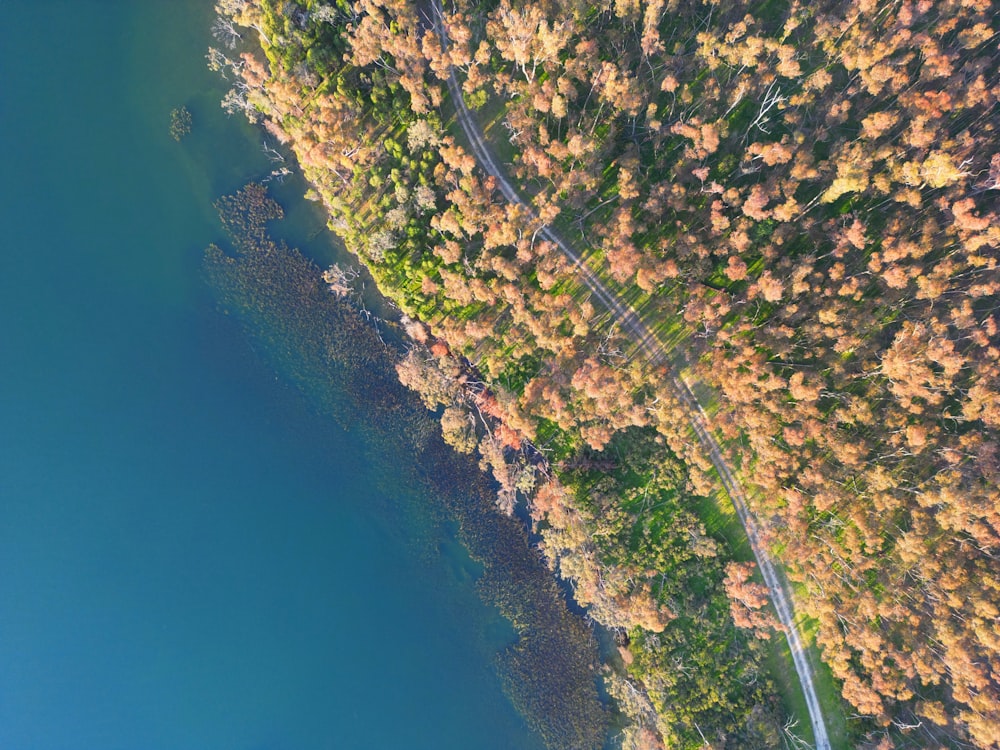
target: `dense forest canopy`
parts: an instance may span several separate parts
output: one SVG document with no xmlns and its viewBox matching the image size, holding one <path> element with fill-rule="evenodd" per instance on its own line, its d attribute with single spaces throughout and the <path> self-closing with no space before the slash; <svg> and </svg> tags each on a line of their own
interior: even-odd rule
<svg viewBox="0 0 1000 750">
<path fill-rule="evenodd" d="M 766 2 L 750 6 L 726 0 L 450 2 L 439 15 L 433 2 L 222 0 L 210 62 L 235 83 L 223 106 L 261 121 L 271 137 L 290 145 L 336 227 L 408 315 L 426 347 L 414 349 L 400 373 L 443 416 L 445 436 L 459 450 L 477 451 L 499 481 L 504 506 L 526 495 L 546 553 L 598 619 L 619 631 L 623 661 L 611 692 L 635 723 L 623 734 L 632 747 L 764 747 L 788 738 L 762 671 L 759 639 L 771 626 L 760 584 L 707 510 L 716 491 L 710 463 L 691 436 L 685 411 L 637 346 L 593 297 L 562 249 L 538 234 L 543 223 L 573 242 L 602 283 L 631 305 L 670 352 L 674 368 L 699 385 L 716 431 L 751 495 L 752 510 L 795 587 L 796 600 L 852 714 L 852 743 L 876 747 L 1000 746 L 1000 335 L 998 331 L 1000 15 L 987 0 Z M 533 209 L 505 200 L 499 180 L 480 169 L 455 126 L 447 81 L 454 74 L 496 154 Z"/>
</svg>

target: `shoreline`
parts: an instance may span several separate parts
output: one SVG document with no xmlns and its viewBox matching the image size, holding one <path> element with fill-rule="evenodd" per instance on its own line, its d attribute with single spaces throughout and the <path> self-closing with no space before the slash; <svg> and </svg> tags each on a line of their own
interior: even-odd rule
<svg viewBox="0 0 1000 750">
<path fill-rule="evenodd" d="M 387 443 L 390 455 L 410 455 L 412 481 L 459 525 L 461 543 L 485 570 L 477 586 L 484 601 L 498 609 L 520 635 L 517 643 L 500 655 L 506 692 L 519 711 L 550 748 L 569 750 L 603 747 L 605 712 L 597 698 L 596 641 L 581 617 L 571 610 L 520 521 L 498 513 L 480 468 L 443 443 L 434 417 L 399 381 L 392 363 L 402 351 L 386 344 L 351 304 L 330 294 L 321 281 L 318 267 L 293 249 L 272 243 L 262 223 L 251 223 L 250 231 L 236 240 L 237 254 L 231 257 L 211 247 L 206 258 L 209 275 L 227 305 L 259 336 L 264 335 L 293 356 L 292 380 L 335 418 L 343 419 L 347 412 L 336 413 L 327 389 L 347 389 L 356 405 L 349 411 L 363 414 L 364 431 L 374 443 Z M 271 220 L 280 216 L 262 193 L 255 193 L 249 200 L 250 212 Z M 222 210 L 239 209 L 240 196 L 229 196 L 221 202 Z M 562 695 L 560 705 L 552 705 L 546 695 Z M 245 226 L 243 217 L 226 225 Z"/>
<path fill-rule="evenodd" d="M 622 635 L 618 650 L 626 672 L 609 675 L 609 688 L 619 708 L 630 717 L 627 742 L 655 747 L 704 738 L 703 726 L 722 735 L 780 737 L 781 729 L 769 676 L 760 679 L 762 657 L 751 636 L 734 628 L 723 589 L 723 563 L 731 559 L 721 533 L 707 530 L 683 503 L 676 503 L 676 491 L 691 484 L 685 468 L 669 448 L 658 461 L 666 462 L 671 484 L 656 480 L 657 492 L 667 496 L 665 520 L 649 543 L 669 547 L 684 543 L 692 548 L 659 577 L 628 572 L 643 567 L 638 559 L 614 575 L 618 580 L 606 586 L 602 569 L 602 555 L 614 555 L 613 548 L 625 549 L 625 539 L 601 547 L 588 538 L 601 509 L 588 508 L 588 467 L 602 462 L 585 459 L 568 488 L 548 480 L 539 489 L 529 463 L 517 454 L 509 465 L 504 452 L 532 441 L 498 399 L 478 403 L 472 398 L 472 412 L 488 409 L 501 420 L 497 432 L 475 430 L 479 453 L 501 487 L 500 502 L 505 511 L 512 510 L 515 488 L 523 481 L 555 503 L 546 510 L 534 501 L 548 564 L 573 586 L 580 606 L 589 606 L 588 615 Z M 385 259 L 385 237 L 364 224 L 378 214 L 378 202 L 387 196 L 386 188 L 372 192 L 367 184 L 332 186 L 321 166 L 302 162 L 301 144 L 272 119 L 268 131 L 290 142 L 308 182 L 317 190 L 346 244 L 370 270 L 383 293 L 415 319 L 426 319 L 425 337 L 448 321 L 444 311 L 435 307 L 425 317 L 407 277 Z M 434 354 L 409 376 L 429 408 L 469 405 L 444 355 Z M 347 149 L 357 152 L 374 132 L 396 159 L 405 130 L 377 131 L 358 111 L 347 114 L 343 132 L 358 129 Z M 636 469 L 623 481 L 636 481 L 634 474 L 649 475 L 636 487 L 620 486 L 641 517 L 646 491 L 662 469 L 654 461 Z M 705 665 L 679 681 L 671 677 L 670 660 L 695 656 Z M 475 161 L 456 152 L 439 163 L 474 181 Z M 245 106 L 269 110 L 266 85 L 247 94 Z M 583 442 L 602 441 L 596 452 L 608 447 L 607 428 L 594 424 Z M 623 440 L 665 442 L 680 436 L 630 433 Z M 471 439 L 454 421 L 448 443 L 463 444 Z M 271 64 L 280 68 L 280 50 L 263 46 Z M 691 593 L 708 589 L 712 605 L 707 608 Z M 418 252 L 409 245 L 397 250 L 406 265 L 408 254 Z M 267 77 L 261 62 L 255 62 L 252 77 Z M 659 636 L 669 627 L 670 638 L 665 646 Z M 679 613 L 674 611 L 676 598 L 686 601 Z M 744 678 L 756 687 L 748 691 L 741 686 Z M 559 440 L 580 442 L 566 433 Z M 724 686 L 714 684 L 725 674 Z M 420 382 L 431 389 L 421 392 Z M 326 144 L 328 153 L 337 146 Z"/>
</svg>

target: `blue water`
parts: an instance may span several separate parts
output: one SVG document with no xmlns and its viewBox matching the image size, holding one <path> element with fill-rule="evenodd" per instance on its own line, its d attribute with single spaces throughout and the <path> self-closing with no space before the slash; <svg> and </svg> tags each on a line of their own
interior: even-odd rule
<svg viewBox="0 0 1000 750">
<path fill-rule="evenodd" d="M 218 109 L 223 84 L 204 68 L 209 0 L 68 0 L 46 3 L 6 0 L 0 22 L 0 141 L 3 145 L 0 260 L 0 746 L 3 750 L 414 748 L 539 748 L 500 690 L 492 660 L 511 632 L 474 592 L 473 567 L 443 530 L 414 511 L 404 488 L 392 486 L 393 457 L 367 454 L 355 435 L 318 416 L 293 388 L 277 379 L 238 325 L 221 313 L 200 272 L 203 246 L 223 238 L 210 201 L 269 169 L 253 130 Z M 287 235 L 300 240 L 315 234 L 319 219 L 291 184 L 278 191 L 289 210 Z M 169 110 L 183 103 L 194 113 L 194 132 L 179 145 L 168 138 Z M 323 233 L 307 249 L 322 261 L 337 252 Z"/>
</svg>

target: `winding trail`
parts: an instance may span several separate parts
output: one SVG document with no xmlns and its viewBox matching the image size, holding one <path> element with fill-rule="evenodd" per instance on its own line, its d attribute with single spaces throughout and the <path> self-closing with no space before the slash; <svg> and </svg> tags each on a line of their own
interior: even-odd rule
<svg viewBox="0 0 1000 750">
<path fill-rule="evenodd" d="M 707 416 L 688 385 L 670 366 L 667 353 L 653 332 L 630 306 L 609 290 L 566 241 L 546 224 L 537 232 L 545 239 L 557 246 L 570 261 L 589 290 L 616 319 L 622 329 L 628 332 L 651 363 L 662 368 L 675 395 L 686 410 L 689 422 L 704 452 L 710 459 L 730 499 L 743 526 L 780 622 L 783 628 L 808 708 L 817 750 L 832 750 L 815 685 L 814 669 L 808 659 L 796 624 L 790 595 L 778 574 L 776 565 L 760 538 L 759 527 L 748 509 L 746 495 L 726 461 L 719 444 L 708 428 Z M 537 218 L 536 212 L 519 194 L 495 160 L 476 121 L 465 104 L 460 85 L 452 67 L 447 83 L 457 118 L 481 167 L 494 178 L 505 200 L 522 207 L 528 215 Z M 446 50 L 448 45 L 447 31 L 444 26 L 441 0 L 433 0 L 434 25 Z"/>
</svg>

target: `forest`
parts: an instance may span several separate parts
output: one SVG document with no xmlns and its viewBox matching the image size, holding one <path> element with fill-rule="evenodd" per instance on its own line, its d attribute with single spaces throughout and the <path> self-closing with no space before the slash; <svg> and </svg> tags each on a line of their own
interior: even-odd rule
<svg viewBox="0 0 1000 750">
<path fill-rule="evenodd" d="M 747 495 L 766 545 L 784 569 L 805 627 L 838 691 L 836 744 L 868 748 L 1000 746 L 1000 425 L 998 321 L 1000 18 L 987 0 L 767 1 L 751 7 L 728 0 L 473 2 L 219 0 L 209 64 L 231 81 L 223 107 L 259 123 L 271 142 L 291 148 L 332 224 L 403 313 L 413 344 L 398 373 L 440 417 L 446 442 L 476 456 L 497 481 L 499 506 L 510 513 L 523 500 L 550 566 L 573 584 L 576 600 L 617 637 L 621 659 L 609 664 L 605 684 L 616 705 L 622 747 L 792 747 L 809 733 L 790 719 L 770 647 L 780 636 L 713 469 L 663 371 L 596 297 L 548 230 L 572 242 L 590 273 L 635 311 L 694 390 Z M 531 207 L 506 199 L 503 185 L 479 164 L 456 121 L 455 82 L 495 155 Z"/>
</svg>

